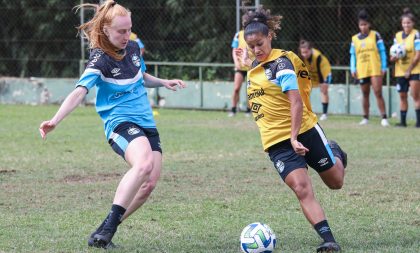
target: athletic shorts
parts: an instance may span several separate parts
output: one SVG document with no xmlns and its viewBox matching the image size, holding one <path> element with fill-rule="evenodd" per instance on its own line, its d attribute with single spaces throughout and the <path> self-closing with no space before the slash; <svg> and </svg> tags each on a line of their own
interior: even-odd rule
<svg viewBox="0 0 420 253">
<path fill-rule="evenodd" d="M 371 77 L 367 77 L 365 78 L 357 79 L 357 83 L 361 85 L 367 84 L 369 83 L 370 85 L 371 81 Z"/>
<path fill-rule="evenodd" d="M 308 165 L 319 173 L 330 169 L 336 162 L 326 137 L 321 127 L 317 123 L 314 127 L 298 136 L 297 140 L 310 150 L 303 156 L 298 155 L 291 146 L 290 139 L 280 142 L 270 147 L 268 151 L 269 156 L 280 176 L 284 180 L 290 172 L 299 168 L 307 168 Z"/>
<path fill-rule="evenodd" d="M 396 88 L 398 92 L 403 93 L 407 93 L 409 90 L 409 81 L 414 80 L 420 80 L 420 74 L 412 74 L 409 79 L 407 79 L 404 77 L 398 77 L 397 80 Z"/>
<path fill-rule="evenodd" d="M 139 137 L 144 136 L 148 139 L 152 149 L 152 151 L 157 151 L 162 153 L 160 142 L 159 134 L 156 128 L 143 128 L 134 123 L 128 122 L 123 122 L 116 127 L 111 135 L 110 139 L 108 141 L 113 150 L 119 155 L 125 159 L 125 152 L 130 142 Z"/>
<path fill-rule="evenodd" d="M 237 70 L 235 68 L 235 74 L 236 72 L 241 74 L 243 78 L 247 77 L 247 71 Z"/>
</svg>

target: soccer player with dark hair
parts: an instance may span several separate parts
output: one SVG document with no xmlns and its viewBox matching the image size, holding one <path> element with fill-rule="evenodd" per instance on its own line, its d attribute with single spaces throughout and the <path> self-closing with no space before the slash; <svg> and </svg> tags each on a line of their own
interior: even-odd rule
<svg viewBox="0 0 420 253">
<path fill-rule="evenodd" d="M 420 33 L 414 27 L 416 21 L 415 17 L 407 7 L 401 17 L 401 25 L 403 30 L 396 33 L 394 40 L 394 44 L 399 44 L 403 45 L 406 51 L 406 57 L 399 59 L 391 56 L 390 60 L 395 62 L 395 77 L 397 77 L 397 89 L 400 95 L 400 122 L 396 125 L 402 127 L 407 127 L 406 118 L 408 107 L 408 90 L 411 89 L 411 93 L 414 103 L 416 115 L 416 127 L 420 129 L 420 64 L 418 64 L 420 59 Z"/>
<path fill-rule="evenodd" d="M 335 252 L 340 251 L 340 247 L 333 236 L 322 207 L 315 197 L 307 168 L 308 165 L 316 171 L 327 186 L 332 189 L 341 189 L 344 179 L 344 171 L 347 161 L 347 155 L 335 141 L 328 141 L 321 127 L 317 122 L 317 117 L 312 111 L 310 101 L 311 82 L 309 78 L 309 71 L 298 56 L 292 52 L 279 49 L 272 48 L 272 41 L 276 36 L 275 30 L 280 29 L 281 16 L 271 15 L 269 10 L 259 9 L 246 15 L 244 36 L 248 46 L 256 57 L 248 73 L 248 82 L 247 92 L 250 105 L 254 118 L 259 129 L 264 150 L 268 153 L 270 158 L 282 179 L 292 189 L 300 203 L 303 213 L 319 235 L 323 241 L 317 248 L 317 252 Z"/>
<path fill-rule="evenodd" d="M 370 18 L 366 10 L 361 10 L 358 15 L 358 24 L 360 32 L 352 37 L 352 42 L 350 48 L 350 67 L 353 78 L 356 78 L 360 85 L 363 96 L 362 102 L 364 115 L 362 121 L 358 124 L 365 125 L 369 123 L 369 109 L 370 105 L 369 101 L 370 91 L 370 86 L 372 86 L 377 102 L 379 110 L 382 116 L 381 125 L 385 127 L 390 125 L 389 124 L 387 117 L 384 99 L 382 95 L 383 76 L 386 73 L 387 67 L 386 51 L 384 43 L 381 36 L 377 31 L 371 30 L 371 25 Z"/>
<path fill-rule="evenodd" d="M 322 110 L 322 114 L 319 119 L 322 121 L 327 119 L 329 100 L 328 91 L 329 85 L 332 81 L 331 66 L 329 60 L 317 49 L 313 48 L 312 43 L 306 40 L 301 40 L 299 43 L 299 55 L 307 67 L 309 71 L 312 84 L 312 88 L 316 88 L 320 87 L 321 95 Z"/>
</svg>

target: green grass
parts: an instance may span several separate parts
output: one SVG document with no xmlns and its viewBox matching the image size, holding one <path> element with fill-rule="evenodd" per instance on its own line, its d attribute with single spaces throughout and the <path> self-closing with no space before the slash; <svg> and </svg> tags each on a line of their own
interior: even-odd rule
<svg viewBox="0 0 420 253">
<path fill-rule="evenodd" d="M 232 119 L 222 112 L 161 110 L 157 120 L 164 151 L 164 168 L 158 185 L 147 203 L 119 227 L 114 242 L 124 247 L 113 252 L 239 252 L 239 236 L 242 229 L 251 222 L 259 221 L 267 223 L 278 236 L 278 252 L 313 252 L 320 240 L 301 212 L 297 200 L 291 190 L 281 181 L 267 156 L 262 150 L 257 127 L 253 121 L 240 115 Z M 112 151 L 105 140 L 101 121 L 92 107 L 80 107 L 43 141 L 39 138 L 38 127 L 41 121 L 49 118 L 58 110 L 56 106 L 37 107 L 0 105 L 0 252 L 103 252 L 98 249 L 89 249 L 86 244 L 87 237 L 107 214 L 118 182 L 128 168 L 124 161 Z M 420 130 L 411 126 L 406 129 L 380 127 L 379 119 L 372 119 L 369 126 L 358 126 L 359 117 L 332 116 L 322 125 L 329 138 L 337 140 L 350 155 L 344 187 L 338 191 L 328 190 L 314 171 L 310 171 L 317 197 L 324 208 L 336 238 L 345 252 L 420 252 Z"/>
</svg>

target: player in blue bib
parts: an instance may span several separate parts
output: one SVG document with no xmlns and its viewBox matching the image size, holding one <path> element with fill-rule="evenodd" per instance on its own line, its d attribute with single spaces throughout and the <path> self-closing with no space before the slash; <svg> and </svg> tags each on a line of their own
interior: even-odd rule
<svg viewBox="0 0 420 253">
<path fill-rule="evenodd" d="M 131 167 L 121 180 L 116 191 L 111 210 L 100 226 L 92 233 L 88 241 L 88 245 L 100 248 L 109 248 L 114 246 L 111 241 L 120 223 L 140 207 L 147 199 L 155 187 L 160 175 L 162 160 L 162 150 L 160 146 L 160 140 L 147 94 L 146 88 L 165 87 L 171 90 L 186 87 L 182 80 L 172 80 L 160 79 L 145 73 L 146 68 L 140 53 L 138 44 L 129 40 L 132 26 L 131 13 L 124 7 L 111 0 L 108 0 L 98 8 L 92 20 L 80 25 L 79 30 L 89 39 L 91 51 L 90 57 L 85 70 L 76 85 L 75 89 L 67 97 L 55 115 L 51 120 L 42 122 L 39 129 L 41 136 L 45 139 L 47 134 L 53 129 L 83 101 L 86 95 L 92 88 L 96 86 L 96 110 L 103 121 L 106 138 L 115 152 L 124 158 Z M 96 6 L 91 4 L 84 4 L 79 7 Z"/>
</svg>

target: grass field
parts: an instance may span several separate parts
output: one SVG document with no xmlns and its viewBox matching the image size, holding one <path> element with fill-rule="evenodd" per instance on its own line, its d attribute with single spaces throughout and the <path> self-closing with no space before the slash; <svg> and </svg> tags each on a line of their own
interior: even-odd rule
<svg viewBox="0 0 420 253">
<path fill-rule="evenodd" d="M 232 119 L 222 112 L 161 110 L 157 120 L 164 151 L 164 167 L 160 182 L 146 205 L 121 225 L 113 241 L 124 247 L 112 252 L 239 252 L 239 236 L 242 229 L 251 222 L 260 221 L 268 224 L 278 237 L 278 252 L 313 252 L 320 240 L 302 214 L 296 197 L 281 180 L 261 147 L 258 131 L 253 121 L 240 115 Z M 99 249 L 88 249 L 86 239 L 107 214 L 118 182 L 127 169 L 125 162 L 111 150 L 104 137 L 101 122 L 93 107 L 80 107 L 68 118 L 44 142 L 39 138 L 38 127 L 40 122 L 49 118 L 58 110 L 56 106 L 37 107 L 0 105 L 0 252 L 103 252 Z M 344 188 L 338 191 L 329 190 L 314 172 L 310 170 L 316 194 L 325 210 L 335 236 L 345 252 L 420 252 L 420 131 L 411 125 L 408 129 L 382 128 L 378 119 L 372 119 L 370 126 L 358 126 L 359 117 L 332 116 L 322 125 L 328 137 L 337 140 L 350 156 Z"/>
</svg>

